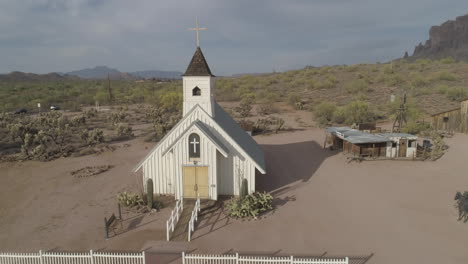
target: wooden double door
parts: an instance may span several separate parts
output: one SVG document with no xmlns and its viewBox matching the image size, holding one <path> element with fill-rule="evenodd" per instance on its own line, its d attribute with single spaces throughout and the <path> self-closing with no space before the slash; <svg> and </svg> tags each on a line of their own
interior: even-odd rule
<svg viewBox="0 0 468 264">
<path fill-rule="evenodd" d="M 197 198 L 197 194 L 202 198 L 209 198 L 209 193 L 208 170 L 208 166 L 183 166 L 183 198 Z"/>
</svg>

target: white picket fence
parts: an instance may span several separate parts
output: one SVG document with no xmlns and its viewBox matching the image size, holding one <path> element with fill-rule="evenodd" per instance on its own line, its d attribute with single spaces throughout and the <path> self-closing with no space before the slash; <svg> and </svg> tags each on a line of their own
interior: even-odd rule
<svg viewBox="0 0 468 264">
<path fill-rule="evenodd" d="M 169 219 L 167 220 L 166 225 L 166 237 L 167 241 L 170 241 L 170 233 L 175 231 L 174 230 L 174 229 L 178 222 L 181 214 L 183 210 L 183 201 L 181 200 L 177 200 L 176 203 L 175 208 L 171 211 L 171 215 Z"/>
<path fill-rule="evenodd" d="M 191 254 L 185 254 L 185 252 L 182 252 L 182 264 L 349 264 L 349 257 L 341 258 L 300 258 L 292 256 L 284 257 L 274 257 L 252 256 L 239 256 L 238 253 L 230 255 L 213 255 Z"/>
<path fill-rule="evenodd" d="M 193 210 L 191 216 L 190 220 L 188 224 L 188 241 L 191 241 L 191 234 L 195 229 L 195 223 L 198 219 L 198 213 L 199 213 L 201 209 L 200 204 L 200 197 L 198 196 Z"/>
<path fill-rule="evenodd" d="M 65 252 L 45 252 L 39 251 L 39 253 L 4 253 L 0 252 L 0 264 L 117 264 L 115 263 L 124 264 L 145 264 L 145 252 L 137 253 L 116 253 L 94 252 L 91 250 L 88 252 L 75 253 Z"/>
</svg>

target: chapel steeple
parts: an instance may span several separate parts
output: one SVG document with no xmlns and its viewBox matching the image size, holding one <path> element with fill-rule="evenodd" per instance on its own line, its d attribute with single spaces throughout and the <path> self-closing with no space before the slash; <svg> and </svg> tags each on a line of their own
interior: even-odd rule
<svg viewBox="0 0 468 264">
<path fill-rule="evenodd" d="M 183 115 L 185 116 L 191 109 L 197 105 L 201 106 L 210 116 L 214 117 L 214 75 L 212 74 L 207 62 L 199 45 L 199 30 L 206 30 L 206 28 L 200 28 L 198 25 L 198 18 L 195 28 L 189 30 L 196 30 L 197 34 L 197 48 L 183 76 Z"/>
<path fill-rule="evenodd" d="M 211 72 L 211 71 L 202 52 L 200 47 L 197 47 L 195 52 L 183 76 L 208 76 L 215 77 Z"/>
</svg>

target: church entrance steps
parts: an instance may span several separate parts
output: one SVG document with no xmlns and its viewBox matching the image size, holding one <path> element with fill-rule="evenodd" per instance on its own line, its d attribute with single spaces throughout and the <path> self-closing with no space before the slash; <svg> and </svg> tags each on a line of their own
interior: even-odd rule
<svg viewBox="0 0 468 264">
<path fill-rule="evenodd" d="M 171 236 L 171 241 L 187 241 L 187 237 L 188 225 L 195 203 L 196 200 L 188 199 L 184 199 L 183 204 L 183 210 L 181 214 L 180 218 Z"/>
<path fill-rule="evenodd" d="M 193 210 L 195 205 L 196 200 L 188 199 L 184 199 L 183 204 L 183 210 L 179 220 L 170 238 L 171 241 L 187 241 L 188 235 L 188 226 L 191 216 Z M 205 221 L 204 217 L 212 218 L 210 217 L 213 213 L 213 211 L 219 211 L 222 202 L 211 200 L 201 200 L 201 210 L 199 214 L 200 221 Z M 195 231 L 197 229 L 199 224 L 197 223 L 195 227 Z"/>
</svg>

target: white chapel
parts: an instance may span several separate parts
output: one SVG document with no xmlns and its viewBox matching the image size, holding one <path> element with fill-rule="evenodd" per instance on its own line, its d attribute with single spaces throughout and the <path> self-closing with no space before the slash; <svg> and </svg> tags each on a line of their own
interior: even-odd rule
<svg viewBox="0 0 468 264">
<path fill-rule="evenodd" d="M 219 195 L 238 195 L 242 180 L 247 178 L 249 194 L 255 191 L 255 176 L 257 171 L 262 174 L 266 174 L 266 170 L 263 151 L 248 133 L 241 128 L 232 117 L 221 108 L 214 99 L 215 77 L 212 73 L 198 44 L 198 30 L 197 32 L 197 48 L 183 77 L 183 117 L 174 127 L 149 153 L 137 166 L 134 171 L 142 170 L 144 183 L 150 177 L 153 181 L 155 193 L 174 195 L 176 199 L 191 198 L 199 197 L 203 199 L 217 200 Z"/>
</svg>

